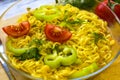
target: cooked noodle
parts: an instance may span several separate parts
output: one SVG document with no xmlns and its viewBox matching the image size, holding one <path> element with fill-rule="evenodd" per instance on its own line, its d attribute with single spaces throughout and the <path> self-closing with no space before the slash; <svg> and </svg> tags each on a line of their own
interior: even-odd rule
<svg viewBox="0 0 120 80">
<path fill-rule="evenodd" d="M 44 41 L 44 44 L 40 45 L 35 45 L 37 44 L 32 45 L 32 47 L 36 46 L 41 49 L 39 53 L 40 54 L 42 55 L 38 61 L 31 59 L 23 61 L 21 61 L 12 55 L 14 54 L 8 50 L 6 51 L 8 56 L 10 60 L 13 65 L 14 66 L 19 69 L 26 72 L 31 75 L 35 77 L 45 78 L 43 79 L 46 80 L 67 80 L 69 76 L 77 70 L 80 70 L 85 67 L 91 64 L 92 63 L 96 62 L 100 68 L 107 64 L 112 58 L 112 47 L 115 43 L 115 42 L 111 35 L 108 31 L 106 22 L 98 18 L 98 16 L 91 12 L 90 12 L 83 10 L 79 10 L 79 9 L 68 4 L 64 6 L 60 5 L 56 5 L 56 9 L 57 7 L 61 12 L 59 16 L 56 19 L 48 21 L 40 20 L 36 19 L 36 17 L 32 15 L 32 13 L 34 10 L 29 11 L 27 14 L 23 14 L 18 21 L 19 22 L 26 21 L 26 20 L 30 22 L 31 28 L 29 34 L 18 38 L 15 38 L 8 37 L 8 39 L 11 38 L 13 41 L 12 45 L 17 48 L 28 47 L 32 40 L 37 39 Z M 59 46 L 63 45 L 67 45 L 72 47 L 76 49 L 77 51 L 77 56 L 80 60 L 79 64 L 75 64 L 68 66 L 60 66 L 59 68 L 55 69 L 50 68 L 48 65 L 45 65 L 43 60 L 44 58 L 48 53 L 47 54 L 48 51 L 47 50 L 54 47 L 55 45 L 59 45 Z M 74 20 L 78 19 L 81 20 L 81 23 L 76 24 L 72 24 L 72 26 L 70 26 L 74 29 L 70 29 L 71 34 L 72 32 L 72 36 L 69 40 L 62 44 L 58 42 L 54 42 L 47 40 L 44 32 L 44 28 L 47 23 L 57 25 L 61 25 L 61 23 L 64 19 L 66 15 L 67 16 L 67 20 Z M 99 39 L 95 44 L 94 33 L 98 33 L 103 35 L 103 39 Z"/>
</svg>

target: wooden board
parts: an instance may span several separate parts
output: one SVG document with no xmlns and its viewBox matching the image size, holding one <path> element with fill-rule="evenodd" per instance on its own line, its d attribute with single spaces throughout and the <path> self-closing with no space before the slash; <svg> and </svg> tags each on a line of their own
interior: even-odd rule
<svg viewBox="0 0 120 80">
<path fill-rule="evenodd" d="M 0 80 L 9 80 L 4 70 L 1 65 L 0 63 Z"/>
</svg>

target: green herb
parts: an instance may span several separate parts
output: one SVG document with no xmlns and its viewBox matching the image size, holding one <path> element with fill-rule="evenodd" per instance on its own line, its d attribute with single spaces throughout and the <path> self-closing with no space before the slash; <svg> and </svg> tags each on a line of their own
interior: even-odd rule
<svg viewBox="0 0 120 80">
<path fill-rule="evenodd" d="M 115 2 L 120 3 L 120 0 L 114 0 Z"/>
<path fill-rule="evenodd" d="M 93 34 L 94 38 L 95 45 L 100 39 L 104 39 L 104 38 L 103 34 L 94 32 Z"/>
<path fill-rule="evenodd" d="M 32 40 L 29 44 L 29 46 L 35 45 L 38 46 L 43 44 L 43 40 L 39 39 L 36 39 L 36 38 Z"/>
<path fill-rule="evenodd" d="M 55 0 L 56 3 L 58 3 L 58 0 Z"/>
<path fill-rule="evenodd" d="M 18 57 L 18 59 L 23 61 L 24 60 L 35 58 L 35 60 L 39 60 L 40 56 L 39 51 L 37 48 L 31 48 L 26 51 L 26 52 L 19 56 L 15 56 L 17 59 Z"/>
<path fill-rule="evenodd" d="M 85 21 L 78 19 L 75 20 L 70 20 L 66 21 L 67 23 L 74 24 L 80 24 Z"/>
<path fill-rule="evenodd" d="M 73 26 L 73 25 L 80 24 L 83 22 L 85 22 L 79 19 L 76 20 L 68 21 L 64 21 L 59 24 L 59 26 L 67 27 L 68 29 L 74 31 L 75 30 Z"/>
</svg>

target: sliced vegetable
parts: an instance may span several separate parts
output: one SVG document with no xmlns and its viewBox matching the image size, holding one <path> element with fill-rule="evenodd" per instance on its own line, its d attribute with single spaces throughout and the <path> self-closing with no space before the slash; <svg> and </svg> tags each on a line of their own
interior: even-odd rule
<svg viewBox="0 0 120 80">
<path fill-rule="evenodd" d="M 65 42 L 70 39 L 71 35 L 72 36 L 71 32 L 65 29 L 63 29 L 57 26 L 51 24 L 47 24 L 45 27 L 45 32 L 47 39 L 48 39 L 54 42 L 60 42 L 61 43 Z"/>
<path fill-rule="evenodd" d="M 98 70 L 98 66 L 97 63 L 92 63 L 92 64 L 86 67 L 79 71 L 74 72 L 71 76 L 70 74 L 70 78 L 76 78 L 87 75 L 97 70 Z"/>
<path fill-rule="evenodd" d="M 23 60 L 35 58 L 35 60 L 37 60 L 41 57 L 40 56 L 38 48 L 35 47 L 33 48 L 28 49 L 30 48 L 21 48 L 17 49 L 19 48 L 14 48 L 12 45 L 12 40 L 8 40 L 6 44 L 7 47 L 9 51 L 11 51 L 15 57 L 16 57 L 20 60 Z"/>
<path fill-rule="evenodd" d="M 19 48 L 14 48 L 12 45 L 12 40 L 8 40 L 6 43 L 6 45 L 9 51 L 13 52 L 13 55 L 18 56 L 22 55 L 23 54 L 27 51 L 27 48 L 23 48 L 17 49 Z"/>
<path fill-rule="evenodd" d="M 52 68 L 56 68 L 60 67 L 62 58 L 62 56 L 57 56 L 57 52 L 54 50 L 52 55 L 47 55 L 44 59 L 45 64 L 51 67 Z"/>
<path fill-rule="evenodd" d="M 77 61 L 77 54 L 76 50 L 70 47 L 65 47 L 63 50 L 63 54 L 64 52 L 63 56 L 64 56 L 61 62 L 62 65 L 70 65 Z"/>
<path fill-rule="evenodd" d="M 54 6 L 41 6 L 40 8 L 36 9 L 33 13 L 33 14 L 37 19 L 44 20 L 48 21 L 53 20 L 59 17 L 57 16 L 60 16 L 60 10 Z"/>
<path fill-rule="evenodd" d="M 18 25 L 10 25 L 2 28 L 4 32 L 8 34 L 9 36 L 16 37 L 20 37 L 27 34 L 28 33 L 30 29 L 30 25 L 28 21 L 24 21 L 26 22 L 23 22 Z"/>
<path fill-rule="evenodd" d="M 29 49 L 25 52 L 19 56 L 15 56 L 17 59 L 18 57 L 18 59 L 23 61 L 24 60 L 31 59 L 35 58 L 35 60 L 39 60 L 40 56 L 38 48 L 34 47 L 35 48 L 31 48 Z"/>
<path fill-rule="evenodd" d="M 68 47 L 64 46 L 66 47 L 62 50 L 64 51 L 60 51 L 64 53 L 60 55 L 59 56 L 56 50 L 53 51 L 53 54 L 49 55 L 47 55 L 44 59 L 45 64 L 51 67 L 52 68 L 59 68 L 61 65 L 66 66 L 70 65 L 76 62 L 77 58 L 77 53 L 75 49 Z"/>
</svg>

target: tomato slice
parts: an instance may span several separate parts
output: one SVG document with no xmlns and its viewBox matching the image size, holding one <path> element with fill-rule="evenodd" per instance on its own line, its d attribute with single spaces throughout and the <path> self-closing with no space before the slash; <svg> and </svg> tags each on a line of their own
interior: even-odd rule
<svg viewBox="0 0 120 80">
<path fill-rule="evenodd" d="M 2 28 L 4 32 L 10 36 L 15 37 L 19 37 L 25 35 L 29 32 L 30 28 L 30 23 L 27 21 L 25 21 L 23 22 L 18 25 L 10 25 Z"/>
<path fill-rule="evenodd" d="M 57 26 L 51 24 L 47 24 L 45 27 L 45 31 L 46 37 L 50 40 L 54 42 L 58 42 L 62 43 L 68 40 L 69 40 L 72 35 L 73 34 L 69 31 L 65 29 L 63 29 Z"/>
</svg>

